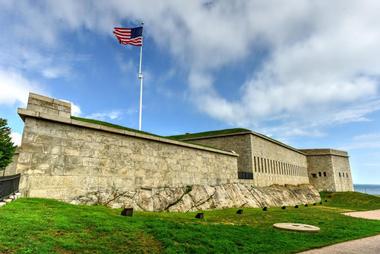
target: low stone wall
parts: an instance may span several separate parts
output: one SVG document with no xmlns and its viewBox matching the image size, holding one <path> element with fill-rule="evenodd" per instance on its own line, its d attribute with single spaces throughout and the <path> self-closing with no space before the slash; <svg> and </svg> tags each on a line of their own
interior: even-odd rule
<svg viewBox="0 0 380 254">
<path fill-rule="evenodd" d="M 320 196 L 317 190 L 311 185 L 302 185 L 296 186 L 292 185 L 286 186 L 254 187 L 250 185 L 238 183 L 214 186 L 206 185 L 196 185 L 177 188 L 173 187 L 169 188 L 140 188 L 133 191 L 124 191 L 116 189 L 105 189 L 94 192 L 89 192 L 85 195 L 78 196 L 69 202 L 73 204 L 86 204 L 91 205 L 96 204 L 100 204 L 115 208 L 126 207 L 132 207 L 137 210 L 148 211 L 169 211 L 182 212 L 213 209 L 253 207 L 251 208 L 290 206 L 315 203 L 320 201 Z"/>
<path fill-rule="evenodd" d="M 12 175 L 16 174 L 16 168 L 19 155 L 19 151 L 18 148 L 17 148 L 14 155 L 12 159 L 12 161 L 6 168 L 4 173 L 5 176 Z M 2 176 L 3 172 L 1 170 L 0 172 L 0 176 Z"/>
<path fill-rule="evenodd" d="M 48 97 L 31 94 L 27 109 L 19 109 L 19 113 L 25 122 L 23 137 L 17 167 L 17 173 L 22 173 L 20 188 L 23 195 L 33 197 L 53 198 L 65 201 L 69 201 L 78 196 L 91 192 L 116 189 L 126 191 L 132 191 L 139 188 L 179 187 L 196 184 L 215 185 L 237 182 L 237 154 L 220 150 L 163 138 L 157 136 L 71 119 L 69 105 Z"/>
</svg>

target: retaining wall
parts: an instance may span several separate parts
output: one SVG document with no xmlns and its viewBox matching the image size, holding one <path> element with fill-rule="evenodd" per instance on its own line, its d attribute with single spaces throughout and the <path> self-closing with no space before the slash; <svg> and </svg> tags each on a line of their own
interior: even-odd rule
<svg viewBox="0 0 380 254">
<path fill-rule="evenodd" d="M 22 193 L 27 196 L 36 197 L 53 198 L 68 201 L 90 192 L 107 190 L 130 191 L 140 188 L 144 189 L 168 187 L 181 187 L 194 184 L 217 185 L 237 182 L 237 154 L 220 150 L 172 140 L 151 135 L 70 119 L 70 104 L 46 97 L 34 94 L 30 95 L 27 109 L 19 109 L 19 114 L 24 120 L 25 125 L 17 167 L 17 172 L 22 174 L 20 188 Z"/>
</svg>

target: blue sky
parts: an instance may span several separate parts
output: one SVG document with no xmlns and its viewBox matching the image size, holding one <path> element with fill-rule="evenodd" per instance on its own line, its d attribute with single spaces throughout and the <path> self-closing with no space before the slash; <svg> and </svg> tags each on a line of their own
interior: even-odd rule
<svg viewBox="0 0 380 254">
<path fill-rule="evenodd" d="M 0 26 L 3 32 L 0 41 L 0 116 L 8 119 L 16 142 L 20 140 L 23 124 L 16 112 L 16 107 L 24 107 L 29 90 L 73 102 L 76 115 L 108 121 L 134 128 L 138 128 L 138 105 L 139 85 L 137 77 L 139 50 L 136 46 L 120 46 L 111 33 L 114 26 L 133 26 L 144 20 L 144 87 L 143 130 L 164 135 L 238 127 L 250 128 L 299 148 L 330 147 L 349 151 L 354 182 L 380 184 L 380 105 L 379 88 L 380 66 L 380 20 L 378 16 L 380 5 L 379 1 L 287 1 L 286 5 L 281 1 L 83 1 L 0 1 Z"/>
</svg>

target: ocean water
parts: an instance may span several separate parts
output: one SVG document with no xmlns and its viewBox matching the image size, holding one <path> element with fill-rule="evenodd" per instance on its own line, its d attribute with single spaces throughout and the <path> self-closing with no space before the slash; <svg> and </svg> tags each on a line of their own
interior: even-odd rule
<svg viewBox="0 0 380 254">
<path fill-rule="evenodd" d="M 357 192 L 361 192 L 369 194 L 378 195 L 380 195 L 380 185 L 361 184 L 360 184 L 354 184 L 354 190 Z"/>
</svg>

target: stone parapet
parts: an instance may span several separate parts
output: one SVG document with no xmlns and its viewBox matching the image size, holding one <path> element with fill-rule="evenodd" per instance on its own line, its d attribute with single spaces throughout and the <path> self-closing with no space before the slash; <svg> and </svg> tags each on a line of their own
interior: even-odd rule
<svg viewBox="0 0 380 254">
<path fill-rule="evenodd" d="M 345 151 L 333 149 L 327 148 L 324 148 L 320 149 L 299 149 L 308 156 L 317 156 L 332 155 L 345 157 L 349 157 L 347 152 Z"/>
<path fill-rule="evenodd" d="M 29 95 L 27 107 L 28 110 L 57 116 L 64 118 L 70 118 L 71 116 L 71 105 L 70 103 L 59 100 L 44 96 L 32 93 L 29 94 Z"/>
<path fill-rule="evenodd" d="M 164 143 L 187 147 L 202 150 L 238 157 L 239 155 L 236 153 L 213 148 L 194 144 L 192 143 L 183 142 L 161 137 L 125 130 L 93 123 L 86 122 L 64 117 L 53 115 L 49 113 L 34 111 L 34 110 L 18 108 L 18 113 L 23 120 L 27 117 L 38 118 L 59 123 L 66 124 L 92 129 L 99 130 L 107 132 L 140 138 L 154 141 Z"/>
</svg>

